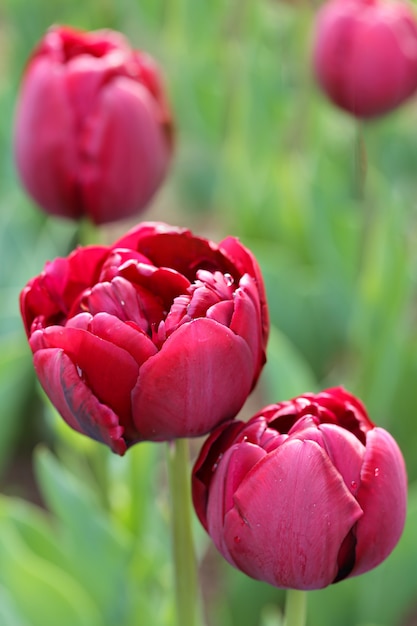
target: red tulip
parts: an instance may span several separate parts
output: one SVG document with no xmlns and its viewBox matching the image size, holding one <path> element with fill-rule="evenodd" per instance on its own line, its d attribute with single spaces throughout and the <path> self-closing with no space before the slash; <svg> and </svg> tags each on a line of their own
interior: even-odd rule
<svg viewBox="0 0 417 626">
<path fill-rule="evenodd" d="M 366 572 L 383 561 L 397 544 L 403 529 L 406 510 L 406 473 L 401 452 L 392 437 L 382 428 L 374 427 L 361 403 L 342 388 L 332 388 L 317 394 L 306 394 L 291 401 L 265 407 L 248 422 L 229 422 L 220 426 L 209 436 L 196 462 L 193 473 L 193 496 L 196 512 L 221 554 L 234 566 L 252 577 L 282 588 L 317 589 L 346 578 Z"/>
<path fill-rule="evenodd" d="M 15 125 L 15 154 L 18 171 L 28 192 L 46 212 L 75 219 L 87 215 L 98 224 L 125 218 L 144 208 L 160 185 L 166 173 L 172 150 L 172 122 L 158 68 L 152 58 L 142 52 L 132 50 L 127 40 L 119 33 L 109 30 L 83 32 L 64 27 L 54 27 L 48 31 L 31 56 L 25 72 L 17 105 Z"/>
<path fill-rule="evenodd" d="M 141 440 L 159 441 L 205 434 L 218 424 L 235 416 L 256 383 L 265 360 L 265 350 L 268 332 L 268 315 L 262 278 L 256 259 L 238 240 L 229 236 L 219 244 L 192 235 L 191 231 L 156 223 L 142 223 L 110 247 L 102 246 L 79 248 L 68 256 L 46 264 L 44 271 L 30 281 L 21 294 L 21 311 L 34 358 L 35 370 L 45 391 L 66 422 L 74 429 L 106 444 L 121 455 L 128 447 Z"/>
<path fill-rule="evenodd" d="M 375 0 L 333 0 L 322 6 L 317 17 L 314 48 L 314 64 L 318 81 L 327 95 L 336 105 L 360 118 L 367 118 L 380 115 L 394 109 L 413 94 L 417 87 L 417 25 L 411 9 L 404 3 Z"/>
</svg>

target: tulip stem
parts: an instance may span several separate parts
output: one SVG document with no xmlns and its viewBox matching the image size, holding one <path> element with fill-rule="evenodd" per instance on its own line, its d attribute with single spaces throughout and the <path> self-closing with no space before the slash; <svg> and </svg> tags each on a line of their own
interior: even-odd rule
<svg viewBox="0 0 417 626">
<path fill-rule="evenodd" d="M 306 622 L 307 606 L 307 595 L 305 591 L 289 589 L 286 593 L 285 612 L 284 626 L 305 626 Z"/>
<path fill-rule="evenodd" d="M 177 622 L 178 626 L 195 626 L 197 622 L 198 588 L 197 581 L 197 564 L 194 549 L 192 533 L 192 514 L 188 440 L 184 439 L 178 439 L 168 445 L 168 460 L 169 480 L 171 495 L 171 509 L 172 545 L 174 565 L 175 587 Z"/>
<path fill-rule="evenodd" d="M 354 157 L 354 182 L 356 199 L 360 202 L 364 202 L 365 192 L 365 186 L 367 171 L 367 161 L 366 146 L 365 142 L 362 121 L 357 120 L 355 132 Z"/>
</svg>

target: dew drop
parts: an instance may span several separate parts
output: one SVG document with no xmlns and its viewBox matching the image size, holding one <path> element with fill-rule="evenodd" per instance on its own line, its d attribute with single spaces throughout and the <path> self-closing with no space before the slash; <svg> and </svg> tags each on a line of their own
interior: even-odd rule
<svg viewBox="0 0 417 626">
<path fill-rule="evenodd" d="M 357 482 L 355 481 L 351 481 L 351 489 L 354 490 L 357 488 Z"/>
<path fill-rule="evenodd" d="M 237 544 L 239 544 L 241 542 L 241 538 L 239 536 L 235 536 L 234 538 L 234 542 Z"/>
<path fill-rule="evenodd" d="M 374 472 L 374 476 L 376 477 L 378 476 L 380 472 L 379 468 L 375 468 Z"/>
<path fill-rule="evenodd" d="M 234 281 L 233 277 L 229 274 L 227 273 L 223 275 L 227 286 L 229 286 L 233 285 Z"/>
<path fill-rule="evenodd" d="M 212 472 L 215 472 L 221 459 L 223 455 L 221 452 L 218 457 L 216 461 L 211 468 Z"/>
<path fill-rule="evenodd" d="M 80 365 L 76 365 L 76 369 L 79 376 L 81 379 L 83 376 L 83 370 L 78 366 Z"/>
</svg>

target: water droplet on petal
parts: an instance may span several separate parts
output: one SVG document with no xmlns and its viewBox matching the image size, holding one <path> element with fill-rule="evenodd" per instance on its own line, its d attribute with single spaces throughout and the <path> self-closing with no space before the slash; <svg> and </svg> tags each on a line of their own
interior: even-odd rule
<svg viewBox="0 0 417 626">
<path fill-rule="evenodd" d="M 223 455 L 223 453 L 220 453 L 216 461 L 213 465 L 211 469 L 212 469 L 212 472 L 216 471 L 216 470 L 221 459 Z"/>
<path fill-rule="evenodd" d="M 229 274 L 227 273 L 223 275 L 227 286 L 229 286 L 233 285 L 234 281 L 233 277 Z"/>
<path fill-rule="evenodd" d="M 237 544 L 241 542 L 241 538 L 239 536 L 235 536 L 234 538 L 234 542 Z"/>
<path fill-rule="evenodd" d="M 83 378 L 83 370 L 78 366 L 80 365 L 76 365 L 76 369 L 78 374 L 80 378 Z"/>
<path fill-rule="evenodd" d="M 378 476 L 380 471 L 379 468 L 375 468 L 374 472 L 374 476 L 376 477 Z"/>
<path fill-rule="evenodd" d="M 355 481 L 351 481 L 351 489 L 354 490 L 357 488 L 357 482 Z"/>
</svg>

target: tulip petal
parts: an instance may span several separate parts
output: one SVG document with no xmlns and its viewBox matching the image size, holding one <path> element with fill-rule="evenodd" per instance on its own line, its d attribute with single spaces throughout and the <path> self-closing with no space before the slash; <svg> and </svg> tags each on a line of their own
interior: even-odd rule
<svg viewBox="0 0 417 626">
<path fill-rule="evenodd" d="M 71 428 L 107 445 L 117 454 L 123 455 L 127 448 L 123 435 L 124 429 L 120 425 L 116 414 L 107 406 L 99 402 L 88 387 L 79 376 L 76 367 L 69 357 L 59 348 L 39 350 L 34 356 L 34 367 L 44 390 L 59 413 Z"/>
<path fill-rule="evenodd" d="M 75 218 L 81 216 L 83 209 L 77 183 L 77 171 L 79 164 L 75 122 L 65 87 L 65 71 L 63 67 L 52 62 L 46 57 L 36 58 L 28 66 L 23 82 L 16 115 L 15 140 L 15 155 L 19 173 L 26 188 L 36 201 L 49 212 L 58 215 Z"/>
<path fill-rule="evenodd" d="M 86 158 L 80 171 L 83 200 L 87 211 L 96 223 L 102 223 L 126 217 L 143 208 L 155 192 L 163 177 L 167 168 L 170 154 L 165 138 L 157 118 L 157 108 L 152 97 L 144 86 L 124 77 L 118 77 L 103 87 L 97 100 L 96 110 L 90 115 L 86 123 L 81 149 Z"/>
<path fill-rule="evenodd" d="M 146 362 L 141 368 L 138 382 L 133 392 L 132 402 L 134 423 L 139 433 L 144 439 L 159 440 L 167 440 L 178 437 L 190 437 L 202 435 L 213 429 L 219 423 L 235 416 L 245 401 L 250 390 L 253 377 L 250 352 L 246 342 L 227 328 L 211 320 L 200 318 L 183 325 L 171 335 L 163 345 L 160 352 Z"/>
<path fill-rule="evenodd" d="M 356 497 L 364 512 L 363 517 L 358 521 L 357 528 L 356 564 L 351 574 L 353 576 L 363 573 L 373 568 L 383 561 L 391 552 L 399 540 L 404 527 L 406 511 L 407 483 L 406 472 L 402 455 L 396 443 L 389 433 L 381 428 L 375 428 L 367 434 L 366 451 L 361 474 L 361 483 Z"/>
<path fill-rule="evenodd" d="M 194 236 L 189 230 L 167 231 L 160 227 L 157 222 L 152 229 L 152 223 L 145 223 L 144 227 L 133 231 L 124 238 L 117 242 L 118 246 L 126 245 L 123 240 L 128 241 L 128 245 L 133 245 L 137 242 L 138 249 L 150 259 L 155 266 L 172 268 L 186 277 L 189 281 L 194 282 L 198 270 L 203 269 L 212 272 L 219 271 L 223 274 L 229 273 L 237 284 L 240 278 L 235 266 L 230 261 L 218 248 L 216 244 L 208 240 Z"/>
<path fill-rule="evenodd" d="M 192 493 L 195 510 L 203 526 L 207 531 L 207 525 L 206 512 L 210 485 L 214 474 L 214 470 L 218 467 L 220 459 L 223 457 L 224 453 L 233 442 L 240 431 L 245 427 L 245 423 L 232 420 L 223 423 L 216 428 L 205 441 L 193 468 L 192 479 Z"/>
<path fill-rule="evenodd" d="M 227 543 L 224 539 L 223 530 L 225 516 L 234 504 L 234 495 L 240 484 L 249 471 L 258 461 L 266 456 L 266 452 L 254 444 L 243 442 L 228 449 L 212 469 L 213 477 L 211 482 L 207 506 L 207 521 L 209 534 L 225 558 L 234 566 L 235 562 L 229 552 Z"/>
<path fill-rule="evenodd" d="M 255 372 L 260 372 L 262 366 L 265 361 L 265 355 L 263 352 L 261 344 L 262 339 L 260 331 L 261 329 L 261 321 L 256 309 L 251 298 L 239 289 L 235 293 L 234 303 L 235 308 L 230 327 L 235 333 L 246 341 L 251 351 L 253 367 Z"/>
<path fill-rule="evenodd" d="M 94 316 L 89 330 L 95 335 L 121 348 L 130 354 L 140 366 L 149 358 L 157 353 L 157 348 L 149 337 L 139 329 L 114 317 L 107 313 L 100 313 Z"/>
<path fill-rule="evenodd" d="M 344 429 L 332 424 L 323 424 L 318 427 L 324 438 L 324 447 L 334 465 L 341 475 L 348 489 L 355 495 L 360 484 L 361 476 L 361 470 L 365 454 L 365 448 L 355 435 Z"/>
<path fill-rule="evenodd" d="M 138 365 L 129 353 L 115 345 L 81 329 L 53 326 L 33 334 L 30 340 L 31 347 L 35 351 L 41 348 L 60 348 L 67 354 L 77 369 L 80 377 L 89 387 L 101 403 L 108 405 L 118 416 L 121 423 L 126 430 L 127 436 L 131 435 L 132 424 L 131 411 L 131 399 L 130 394 L 137 380 L 139 369 Z"/>
<path fill-rule="evenodd" d="M 224 540 L 237 567 L 251 576 L 279 587 L 299 589 L 317 589 L 329 585 L 336 577 L 338 570 L 338 555 L 341 544 L 353 525 L 362 516 L 362 511 L 355 499 L 348 491 L 340 475 L 333 466 L 325 451 L 316 442 L 289 440 L 259 462 L 248 474 L 235 493 L 235 507 L 226 514 L 224 529 Z"/>
<path fill-rule="evenodd" d="M 146 246 L 143 245 L 145 241 L 152 241 L 153 237 L 158 236 L 163 234 L 168 235 L 184 235 L 189 238 L 193 236 L 190 230 L 183 227 L 172 226 L 163 222 L 156 222 L 148 221 L 146 222 L 141 222 L 137 225 L 131 228 L 127 233 L 117 240 L 112 246 L 113 249 L 130 249 L 136 251 L 142 251 Z M 172 267 L 172 265 L 168 263 L 161 264 Z"/>
<path fill-rule="evenodd" d="M 254 278 L 259 295 L 261 310 L 261 318 L 263 323 L 262 328 L 262 334 L 265 350 L 267 340 L 269 333 L 269 312 L 267 304 L 266 292 L 260 267 L 255 257 L 250 250 L 246 248 L 235 238 L 229 236 L 219 243 L 219 248 L 238 270 L 242 277 L 245 273 Z"/>
</svg>

